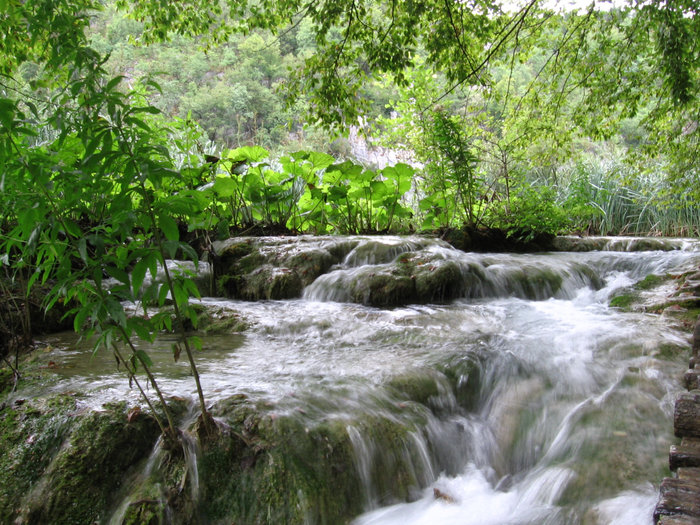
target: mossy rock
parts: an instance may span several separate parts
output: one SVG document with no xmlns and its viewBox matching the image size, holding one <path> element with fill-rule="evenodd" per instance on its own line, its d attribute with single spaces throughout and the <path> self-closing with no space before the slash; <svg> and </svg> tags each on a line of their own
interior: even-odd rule
<svg viewBox="0 0 700 525">
<path fill-rule="evenodd" d="M 590 430 L 585 443 L 577 452 L 579 459 L 575 465 L 576 476 L 570 481 L 557 504 L 574 505 L 581 502 L 598 501 L 610 494 L 635 489 L 639 479 L 662 479 L 670 474 L 668 466 L 668 444 L 657 437 L 668 431 L 667 423 L 658 417 L 659 406 L 656 395 L 663 397 L 664 391 L 658 391 L 650 395 L 640 395 L 633 393 L 642 385 L 636 384 L 628 393 L 624 390 L 614 392 L 604 405 L 591 409 L 583 416 L 582 425 Z M 638 375 L 637 381 L 646 381 L 639 373 L 630 370 L 627 374 Z"/>
<path fill-rule="evenodd" d="M 420 403 L 424 405 L 428 405 L 431 399 L 440 395 L 438 380 L 435 372 L 428 370 L 420 370 L 392 377 L 386 384 L 401 397 Z"/>
<path fill-rule="evenodd" d="M 665 283 L 669 280 L 669 276 L 664 276 L 653 274 L 649 274 L 643 279 L 635 284 L 634 287 L 635 290 L 644 290 L 642 291 L 650 290 L 659 286 Z"/>
<path fill-rule="evenodd" d="M 333 418 L 312 422 L 299 412 L 273 413 L 269 407 L 252 405 L 243 395 L 220 403 L 214 408 L 231 427 L 203 449 L 199 464 L 200 479 L 202 483 L 202 512 L 206 520 L 215 523 L 284 523 L 292 525 L 306 523 L 331 524 L 346 523 L 363 511 L 367 502 L 367 482 L 372 486 L 376 503 L 383 504 L 405 501 L 425 483 L 426 473 L 415 467 L 422 461 L 413 434 L 419 428 L 409 423 L 414 417 L 417 425 L 426 423 L 420 416 L 426 408 L 412 410 L 410 405 L 402 407 L 403 421 L 391 415 L 365 414 Z M 367 450 L 374 452 L 371 458 L 364 458 L 370 470 L 363 473 L 359 472 L 358 437 L 368 443 Z"/>
<path fill-rule="evenodd" d="M 668 301 L 664 300 L 653 304 L 645 304 L 644 297 L 649 292 L 661 287 L 670 281 L 673 277 L 666 275 L 649 274 L 631 286 L 619 291 L 616 295 L 611 298 L 609 303 L 611 307 L 619 308 L 624 311 L 640 310 L 659 313 L 676 303 L 681 303 L 681 301 L 675 300 Z"/>
<path fill-rule="evenodd" d="M 388 271 L 374 271 L 360 276 L 353 284 L 351 295 L 354 302 L 372 306 L 384 307 L 408 304 L 417 301 L 415 282 L 413 278 Z"/>
<path fill-rule="evenodd" d="M 44 472 L 60 449 L 74 422 L 72 413 L 76 408 L 76 400 L 69 396 L 58 396 L 49 400 L 16 401 L 8 406 L 3 403 L 0 413 L 0 523 L 14 523 L 24 509 L 26 497 L 30 490 L 39 483 Z"/>
<path fill-rule="evenodd" d="M 215 261 L 215 281 L 217 294 L 233 298 L 255 301 L 265 299 L 271 300 L 297 298 L 301 296 L 303 289 L 341 260 L 341 254 L 351 248 L 335 249 L 336 256 L 319 241 L 312 244 L 301 239 L 279 240 L 275 242 L 249 239 L 245 241 L 230 240 L 219 244 Z"/>
<path fill-rule="evenodd" d="M 210 305 L 202 303 L 195 303 L 190 305 L 197 314 L 197 323 L 196 327 L 186 320 L 186 330 L 197 330 L 207 335 L 228 334 L 240 333 L 248 329 L 249 325 L 241 315 L 240 313 L 229 309 Z"/>
<path fill-rule="evenodd" d="M 298 275 L 303 286 L 309 285 L 319 276 L 326 273 L 333 265 L 340 261 L 325 249 L 313 249 L 300 252 L 284 259 L 284 266 L 290 269 Z"/>
<path fill-rule="evenodd" d="M 553 297 L 560 290 L 563 283 L 563 276 L 559 273 L 547 268 L 530 268 L 517 270 L 512 272 L 507 275 L 508 289 L 515 295 L 522 298 L 535 300 Z"/>
<path fill-rule="evenodd" d="M 15 378 L 13 371 L 6 367 L 4 368 L 0 368 L 0 396 L 1 396 L 12 390 L 14 386 Z"/>
<path fill-rule="evenodd" d="M 105 519 L 107 510 L 113 506 L 119 488 L 129 470 L 134 468 L 150 454 L 160 432 L 154 418 L 143 415 L 129 422 L 127 418 L 127 409 L 124 403 L 107 406 L 104 412 L 89 412 L 78 417 L 65 442 L 44 472 L 42 481 L 27 494 L 25 512 L 26 520 L 31 523 L 90 523 Z"/>
<path fill-rule="evenodd" d="M 354 470 L 353 456 L 344 421 L 330 421 L 309 427 L 303 420 L 289 416 L 273 416 L 250 405 L 234 403 L 230 416 L 231 431 L 221 435 L 218 441 L 209 444 L 202 452 L 199 465 L 207 519 L 213 522 L 302 524 L 307 523 L 343 523 L 361 512 L 362 499 L 358 480 Z"/>
<path fill-rule="evenodd" d="M 44 399 L 31 400 L 4 408 L 0 414 L 0 521 L 4 523 L 51 523 L 60 524 L 91 523 L 105 519 L 126 473 L 149 454 L 160 432 L 153 418 L 143 415 L 128 422 L 126 404 L 107 405 L 102 412 L 79 410 L 74 397 L 67 395 L 59 395 Z"/>
</svg>

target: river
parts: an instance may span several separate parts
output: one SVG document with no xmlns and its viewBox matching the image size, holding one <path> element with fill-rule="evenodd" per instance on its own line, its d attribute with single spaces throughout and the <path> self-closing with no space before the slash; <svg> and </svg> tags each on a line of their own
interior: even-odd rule
<svg viewBox="0 0 700 525">
<path fill-rule="evenodd" d="M 459 298 L 439 304 L 408 304 L 385 309 L 349 302 L 348 279 L 372 266 L 383 272 L 404 249 L 396 238 L 372 238 L 362 242 L 395 246 L 395 250 L 385 258 L 359 257 L 358 248 L 304 289 L 301 299 L 251 302 L 205 297 L 201 302 L 211 308 L 236 311 L 250 327 L 240 334 L 207 336 L 198 359 L 204 389 L 212 403 L 240 392 L 268 404 L 274 412 L 303 419 L 309 426 L 331 419 L 344 420 L 354 452 L 354 469 L 361 482 L 364 513 L 354 518 L 355 525 L 394 524 L 651 524 L 658 484 L 667 472 L 667 455 L 672 436 L 673 400 L 689 356 L 688 337 L 670 316 L 624 311 L 608 306 L 611 295 L 651 274 L 679 273 L 699 267 L 700 244 L 680 240 L 674 250 L 632 252 L 604 250 L 539 254 L 465 254 L 437 242 L 420 245 L 472 273 Z M 84 359 L 89 349 L 65 333 L 48 341 L 56 348 L 50 356 L 63 380 L 50 388 L 86 392 L 84 403 L 98 405 L 111 398 L 138 397 L 107 355 Z M 170 341 L 164 337 L 148 350 L 155 356 L 162 389 L 171 394 L 194 398 L 186 363 L 170 363 Z M 398 443 L 385 443 L 365 432 L 361 420 L 368 413 L 404 423 L 409 430 Z M 397 494 L 384 471 L 399 462 L 409 475 L 409 492 Z"/>
</svg>

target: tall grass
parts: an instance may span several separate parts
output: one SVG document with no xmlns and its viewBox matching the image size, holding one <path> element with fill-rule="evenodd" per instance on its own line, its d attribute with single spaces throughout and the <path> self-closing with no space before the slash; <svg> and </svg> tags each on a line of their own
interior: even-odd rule
<svg viewBox="0 0 700 525">
<path fill-rule="evenodd" d="M 700 204 L 685 195 L 674 191 L 661 170 L 648 169 L 642 173 L 625 163 L 618 154 L 604 157 L 589 157 L 576 163 L 562 167 L 559 171 L 559 200 L 567 211 L 574 228 L 585 232 L 608 235 L 698 236 L 700 232 Z"/>
</svg>

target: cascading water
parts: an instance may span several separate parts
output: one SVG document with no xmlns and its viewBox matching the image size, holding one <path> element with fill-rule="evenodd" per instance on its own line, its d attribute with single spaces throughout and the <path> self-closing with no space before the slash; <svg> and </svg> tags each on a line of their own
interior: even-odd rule
<svg viewBox="0 0 700 525">
<path fill-rule="evenodd" d="M 612 293 L 653 273 L 662 274 L 693 270 L 700 262 L 700 252 L 694 242 L 676 243 L 674 251 L 556 253 L 527 255 L 462 253 L 435 239 L 354 238 L 344 258 L 305 288 L 302 299 L 252 302 L 204 298 L 205 307 L 234 310 L 244 315 L 250 327 L 243 335 L 205 337 L 205 352 L 198 356 L 201 379 L 212 402 L 242 392 L 279 414 L 299 418 L 310 428 L 321 422 L 342 421 L 354 454 L 355 472 L 365 513 L 355 518 L 355 524 L 533 524 L 610 523 L 635 525 L 649 523 L 657 495 L 654 486 L 664 475 L 671 436 L 672 399 L 687 358 L 687 339 L 668 317 L 619 311 L 607 305 Z M 365 305 L 374 288 L 354 293 L 365 279 L 395 274 L 409 252 L 426 271 L 437 272 L 449 264 L 459 272 L 460 280 L 438 294 L 445 301 L 380 308 Z M 96 405 L 111 397 L 123 398 L 126 381 L 97 359 L 86 366 L 77 349 L 61 352 L 62 389 L 86 391 Z M 162 340 L 150 350 L 161 367 L 161 388 L 172 394 L 192 395 L 186 364 L 167 364 L 170 342 Z M 405 429 L 399 434 L 377 431 L 382 422 Z M 402 273 L 401 278 L 418 282 L 419 278 Z"/>
</svg>

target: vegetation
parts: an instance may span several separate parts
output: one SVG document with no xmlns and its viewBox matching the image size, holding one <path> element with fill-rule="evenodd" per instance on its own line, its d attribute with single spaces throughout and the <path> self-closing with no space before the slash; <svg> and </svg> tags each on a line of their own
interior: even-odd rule
<svg viewBox="0 0 700 525">
<path fill-rule="evenodd" d="M 197 259 L 201 251 L 211 251 L 211 239 L 243 231 L 361 233 L 496 227 L 519 239 L 571 230 L 610 233 L 697 233 L 698 222 L 698 34 L 697 4 L 677 0 L 658 5 L 641 2 L 608 11 L 555 12 L 532 0 L 514 13 L 489 0 L 468 3 L 358 0 L 230 2 L 214 5 L 197 0 L 173 4 L 131 0 L 103 4 L 89 0 L 6 0 L 0 20 L 3 54 L 0 58 L 0 260 L 3 267 L 2 295 L 12 300 L 0 313 L 0 354 L 8 359 L 11 333 L 29 334 L 30 290 L 45 286 L 45 310 L 67 307 L 76 331 L 95 336 L 96 346 L 108 349 L 148 400 L 140 371 L 163 409 L 153 414 L 171 446 L 179 436 L 147 354 L 133 343 L 136 339 L 151 340 L 164 329 L 178 334 L 172 357 L 187 356 L 198 397 L 203 430 L 214 431 L 193 353 L 201 343 L 185 329 L 197 325 L 197 311 L 189 302 L 199 292 L 187 272 L 170 270 L 168 259 Z M 374 169 L 349 158 L 341 140 L 322 151 L 305 150 L 354 124 L 389 147 L 407 150 L 416 162 Z M 123 302 L 137 304 L 144 315 L 126 315 Z M 304 114 L 317 128 L 302 128 Z M 613 152 L 593 162 L 601 150 Z"/>
</svg>

